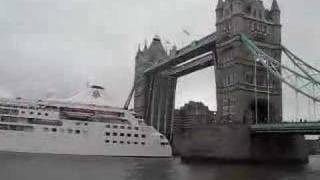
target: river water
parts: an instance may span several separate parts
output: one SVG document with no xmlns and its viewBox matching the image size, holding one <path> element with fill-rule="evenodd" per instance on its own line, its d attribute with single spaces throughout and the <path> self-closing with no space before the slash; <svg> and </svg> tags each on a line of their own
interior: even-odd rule
<svg viewBox="0 0 320 180">
<path fill-rule="evenodd" d="M 281 165 L 271 164 L 267 165 L 221 164 L 205 164 L 203 163 L 189 164 L 182 163 L 179 158 L 165 159 L 122 158 L 98 157 L 59 156 L 43 155 L 21 154 L 14 154 L 0 153 L 0 179 L 3 180 L 199 180 L 290 180 L 320 180 L 320 156 L 310 156 L 310 164 L 302 165 Z"/>
</svg>

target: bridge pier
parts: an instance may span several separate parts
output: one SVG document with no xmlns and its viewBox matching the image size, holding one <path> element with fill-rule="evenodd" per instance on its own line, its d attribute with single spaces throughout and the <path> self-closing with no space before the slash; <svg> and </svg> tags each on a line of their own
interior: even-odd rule
<svg viewBox="0 0 320 180">
<path fill-rule="evenodd" d="M 201 160 L 205 161 L 224 162 L 268 162 L 286 163 L 290 162 L 301 163 L 308 163 L 308 153 L 304 137 L 303 135 L 295 135 L 291 134 L 283 135 L 257 135 L 253 136 L 248 125 L 232 124 L 229 125 L 218 125 L 195 127 L 184 132 L 175 134 L 173 142 L 173 146 L 177 149 L 184 161 Z"/>
</svg>

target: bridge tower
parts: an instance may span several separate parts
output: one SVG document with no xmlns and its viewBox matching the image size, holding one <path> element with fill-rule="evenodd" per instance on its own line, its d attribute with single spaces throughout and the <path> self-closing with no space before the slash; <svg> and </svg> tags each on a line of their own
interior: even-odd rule
<svg viewBox="0 0 320 180">
<path fill-rule="evenodd" d="M 252 54 L 240 43 L 239 35 L 242 33 L 254 40 L 257 45 L 269 55 L 273 57 L 277 60 L 281 61 L 281 35 L 280 10 L 277 1 L 273 0 L 270 10 L 264 7 L 263 1 L 259 0 L 219 0 L 216 10 L 217 48 L 218 60 L 215 66 L 217 90 L 217 101 L 218 105 L 217 120 L 223 122 L 242 123 L 249 124 L 258 123 L 277 122 L 282 121 L 282 89 L 281 82 L 269 74 L 262 66 L 255 62 Z"/>
<path fill-rule="evenodd" d="M 151 67 L 160 63 L 166 60 L 169 56 L 165 50 L 159 36 L 155 36 L 149 47 L 148 47 L 147 43 L 143 50 L 138 50 L 135 60 L 135 80 L 134 109 L 137 114 L 141 117 L 145 119 L 146 123 L 154 127 L 162 133 L 169 136 L 173 117 L 174 109 L 174 105 L 176 82 L 177 82 L 176 78 L 171 77 L 160 72 L 154 73 L 149 75 L 145 75 L 145 71 Z"/>
</svg>

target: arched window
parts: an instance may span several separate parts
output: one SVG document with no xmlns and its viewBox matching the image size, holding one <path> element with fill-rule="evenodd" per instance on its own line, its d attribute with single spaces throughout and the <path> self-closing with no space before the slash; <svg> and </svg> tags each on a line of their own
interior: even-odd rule
<svg viewBox="0 0 320 180">
<path fill-rule="evenodd" d="M 257 11 L 255 10 L 253 10 L 253 17 L 257 17 Z"/>
</svg>

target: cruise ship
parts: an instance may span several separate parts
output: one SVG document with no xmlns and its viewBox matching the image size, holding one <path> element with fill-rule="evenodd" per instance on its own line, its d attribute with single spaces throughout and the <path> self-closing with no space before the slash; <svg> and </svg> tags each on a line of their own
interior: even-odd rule
<svg viewBox="0 0 320 180">
<path fill-rule="evenodd" d="M 104 96 L 105 92 L 104 88 L 100 86 L 88 86 L 85 91 L 81 91 L 74 96 L 63 100 L 52 99 L 32 101 L 21 98 L 12 99 L 4 98 L 0 98 L 0 151 L 5 152 L 18 152 L 71 155 L 90 155 L 136 157 L 172 157 L 172 152 L 171 147 L 165 136 L 161 134 L 151 126 L 146 125 L 143 119 L 139 117 L 132 111 L 121 108 L 113 107 L 106 105 Z"/>
</svg>

